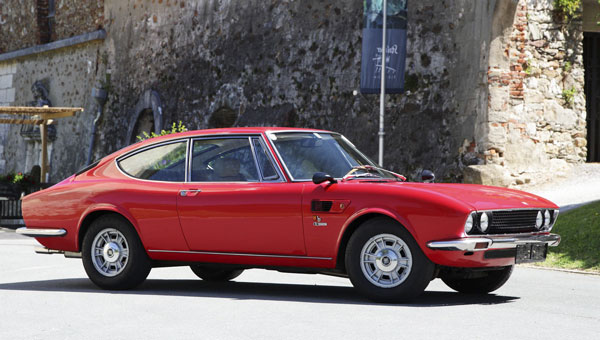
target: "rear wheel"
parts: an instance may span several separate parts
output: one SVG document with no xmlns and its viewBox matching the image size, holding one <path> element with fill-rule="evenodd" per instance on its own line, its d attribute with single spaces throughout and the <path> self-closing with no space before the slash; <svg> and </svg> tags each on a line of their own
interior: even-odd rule
<svg viewBox="0 0 600 340">
<path fill-rule="evenodd" d="M 205 281 L 218 282 L 230 281 L 242 274 L 243 269 L 232 270 L 230 269 L 215 268 L 198 265 L 193 265 L 189 268 L 200 278 Z"/>
<path fill-rule="evenodd" d="M 479 277 L 462 277 L 454 275 L 445 275 L 441 277 L 444 283 L 451 288 L 459 292 L 467 294 L 484 294 L 489 293 L 498 289 L 505 284 L 511 275 L 514 266 L 508 266 L 501 269 L 478 272 Z"/>
<path fill-rule="evenodd" d="M 93 222 L 84 237 L 82 247 L 82 261 L 88 277 L 98 286 L 104 289 L 113 289 L 118 290 L 134 288 L 145 280 L 151 269 L 151 263 L 135 230 L 124 218 L 116 215 L 104 215 Z"/>
<path fill-rule="evenodd" d="M 432 279 L 435 266 L 423 253 L 413 238 L 411 234 L 396 222 L 387 218 L 376 218 L 365 222 L 350 238 L 346 252 L 345 262 L 347 271 L 353 285 L 363 294 L 374 301 L 383 302 L 402 302 L 416 298 L 422 293 Z"/>
</svg>

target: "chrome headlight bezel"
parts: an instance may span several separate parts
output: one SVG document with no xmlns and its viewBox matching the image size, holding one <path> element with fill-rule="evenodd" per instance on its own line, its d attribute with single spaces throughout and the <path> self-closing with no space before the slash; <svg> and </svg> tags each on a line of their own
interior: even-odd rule
<svg viewBox="0 0 600 340">
<path fill-rule="evenodd" d="M 558 216 L 559 214 L 559 209 L 555 209 L 551 211 L 551 222 L 547 229 L 547 231 L 551 231 L 555 224 Z"/>
<path fill-rule="evenodd" d="M 488 231 L 490 224 L 490 219 L 488 213 L 484 212 L 483 211 L 479 217 L 479 221 L 478 226 L 479 230 L 483 233 L 485 233 Z"/>
<path fill-rule="evenodd" d="M 544 228 L 546 229 L 550 226 L 551 222 L 551 214 L 549 210 L 547 209 L 546 208 L 543 212 L 544 218 Z"/>
<path fill-rule="evenodd" d="M 474 213 L 470 213 L 468 216 L 466 222 L 465 220 L 464 230 L 465 234 L 468 234 L 472 232 L 474 225 L 475 219 L 474 221 L 473 214 Z"/>
</svg>

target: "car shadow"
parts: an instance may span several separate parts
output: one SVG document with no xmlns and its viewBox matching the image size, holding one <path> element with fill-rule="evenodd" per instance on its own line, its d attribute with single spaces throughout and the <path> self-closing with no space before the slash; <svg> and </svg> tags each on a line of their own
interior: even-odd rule
<svg viewBox="0 0 600 340">
<path fill-rule="evenodd" d="M 0 290 L 27 291 L 62 292 L 138 295 L 176 296 L 232 299 L 245 300 L 263 300 L 339 304 L 378 305 L 392 305 L 373 302 L 363 297 L 353 287 L 326 286 L 272 283 L 238 282 L 211 283 L 199 280 L 171 280 L 149 279 L 137 288 L 133 290 L 120 291 L 99 289 L 87 279 L 76 278 L 8 283 L 0 284 Z M 451 292 L 431 291 L 425 291 L 422 295 L 410 303 L 406 304 L 393 304 L 398 306 L 431 307 L 470 305 L 488 305 L 509 303 L 519 299 L 518 297 L 491 294 L 483 295 L 469 295 Z"/>
</svg>

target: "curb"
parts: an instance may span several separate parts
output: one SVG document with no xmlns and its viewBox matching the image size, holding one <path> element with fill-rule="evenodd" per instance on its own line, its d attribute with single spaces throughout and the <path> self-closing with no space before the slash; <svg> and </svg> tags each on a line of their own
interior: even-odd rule
<svg viewBox="0 0 600 340">
<path fill-rule="evenodd" d="M 587 271 L 572 269 L 567 269 L 551 267 L 547 267 L 532 265 L 522 264 L 517 265 L 520 267 L 545 270 L 563 272 L 570 273 L 588 275 L 596 276 L 600 276 L 600 272 L 591 271 Z"/>
</svg>

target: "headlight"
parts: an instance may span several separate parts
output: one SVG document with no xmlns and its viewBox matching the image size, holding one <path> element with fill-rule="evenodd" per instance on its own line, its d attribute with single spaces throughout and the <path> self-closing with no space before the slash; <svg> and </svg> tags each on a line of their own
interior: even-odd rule
<svg viewBox="0 0 600 340">
<path fill-rule="evenodd" d="M 550 212 L 549 210 L 544 210 L 544 225 L 546 228 L 550 225 L 551 221 L 551 217 Z"/>
<path fill-rule="evenodd" d="M 464 229 L 466 234 L 470 233 L 473 227 L 473 222 L 474 222 L 472 213 L 470 214 L 467 219 L 465 223 Z"/>
<path fill-rule="evenodd" d="M 485 212 L 481 214 L 479 223 L 479 227 L 481 231 L 485 233 L 487 230 L 489 226 L 489 218 L 487 214 Z"/>
<path fill-rule="evenodd" d="M 543 215 L 541 211 L 538 211 L 536 219 L 536 228 L 539 229 L 542 227 L 543 223 Z"/>
</svg>

